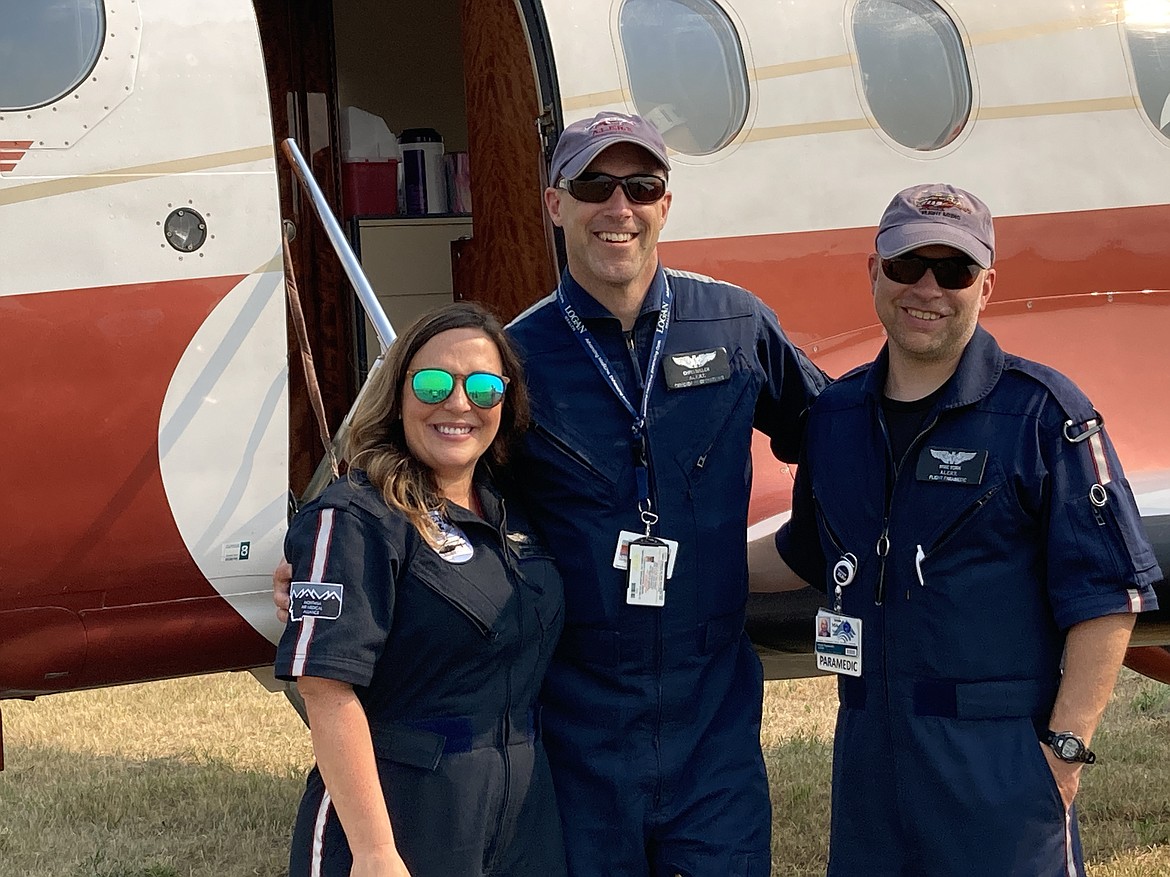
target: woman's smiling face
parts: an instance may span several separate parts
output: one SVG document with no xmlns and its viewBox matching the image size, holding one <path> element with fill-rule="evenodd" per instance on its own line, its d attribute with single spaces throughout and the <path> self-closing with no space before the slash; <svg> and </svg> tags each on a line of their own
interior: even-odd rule
<svg viewBox="0 0 1170 877">
<path fill-rule="evenodd" d="M 478 460 L 494 441 L 501 422 L 502 404 L 489 409 L 479 408 L 468 401 L 461 378 L 457 377 L 451 394 L 441 403 L 428 404 L 418 400 L 411 389 L 409 377 L 402 389 L 402 416 L 405 439 L 409 452 L 434 472 L 439 491 L 445 495 L 448 487 L 471 479 Z M 421 346 L 407 367 L 410 373 L 429 368 L 441 369 L 459 377 L 481 371 L 501 375 L 503 366 L 497 346 L 483 331 L 473 328 L 460 328 L 439 333 Z"/>
</svg>

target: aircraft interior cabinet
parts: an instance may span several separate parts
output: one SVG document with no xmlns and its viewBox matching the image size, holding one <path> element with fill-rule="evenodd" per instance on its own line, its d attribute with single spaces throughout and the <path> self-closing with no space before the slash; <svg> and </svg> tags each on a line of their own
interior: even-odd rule
<svg viewBox="0 0 1170 877">
<path fill-rule="evenodd" d="M 419 216 L 382 219 L 354 219 L 359 256 L 366 274 L 396 332 L 401 332 L 425 312 L 453 301 L 451 245 L 453 241 L 471 238 L 472 221 L 470 216 L 451 216 L 429 217 Z M 371 325 L 366 319 L 366 367 L 370 366 L 379 353 L 379 343 Z"/>
</svg>

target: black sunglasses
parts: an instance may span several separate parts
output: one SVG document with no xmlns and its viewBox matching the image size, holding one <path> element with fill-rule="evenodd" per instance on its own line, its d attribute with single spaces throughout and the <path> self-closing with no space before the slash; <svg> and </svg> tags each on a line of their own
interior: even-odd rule
<svg viewBox="0 0 1170 877">
<path fill-rule="evenodd" d="M 421 402 L 428 404 L 440 404 L 452 394 L 457 380 L 462 382 L 465 395 L 472 404 L 483 409 L 490 409 L 502 403 L 509 378 L 487 372 L 476 372 L 466 375 L 456 375 L 442 369 L 430 368 L 407 372 L 413 394 Z"/>
<path fill-rule="evenodd" d="M 636 174 L 623 177 L 618 177 L 603 173 L 585 173 L 572 180 L 561 178 L 557 187 L 567 190 L 576 200 L 588 203 L 604 203 L 611 197 L 615 189 L 620 185 L 629 201 L 638 204 L 650 204 L 659 201 L 666 193 L 667 183 L 664 178 L 650 174 Z"/>
<path fill-rule="evenodd" d="M 919 256 L 904 256 L 881 260 L 882 271 L 886 277 L 896 283 L 910 285 L 918 282 L 924 275 L 927 269 L 931 270 L 937 283 L 940 288 L 952 290 L 969 288 L 974 282 L 982 269 L 973 260 L 965 256 L 934 258 Z"/>
</svg>

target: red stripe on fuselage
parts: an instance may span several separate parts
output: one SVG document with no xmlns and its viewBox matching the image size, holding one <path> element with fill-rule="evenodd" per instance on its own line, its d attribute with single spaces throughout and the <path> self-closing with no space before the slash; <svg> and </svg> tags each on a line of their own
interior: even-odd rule
<svg viewBox="0 0 1170 877">
<path fill-rule="evenodd" d="M 77 608 L 155 602 L 216 594 L 190 556 L 173 520 L 160 473 L 158 436 L 161 407 L 175 367 L 200 325 L 242 277 L 236 276 L 0 297 L 0 370 L 6 386 L 0 406 L 0 459 L 5 460 L 5 486 L 0 492 L 0 529 L 3 533 L 4 576 L 0 583 L 0 609 L 68 603 Z M 56 598 L 65 594 L 94 596 L 64 602 Z"/>
</svg>

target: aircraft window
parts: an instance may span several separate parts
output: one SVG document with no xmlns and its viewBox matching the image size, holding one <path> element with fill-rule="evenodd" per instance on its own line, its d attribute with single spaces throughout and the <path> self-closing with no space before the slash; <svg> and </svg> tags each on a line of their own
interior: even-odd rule
<svg viewBox="0 0 1170 877">
<path fill-rule="evenodd" d="M 937 149 L 952 141 L 961 131 L 971 112 L 972 86 L 961 36 L 951 18 L 935 3 L 928 0 L 858 0 L 852 15 L 852 28 L 864 95 L 872 114 L 885 133 L 904 147 L 925 151 Z"/>
<path fill-rule="evenodd" d="M 1126 0 L 1124 7 L 1129 53 L 1140 102 L 1148 118 L 1163 135 L 1170 137 L 1170 3 L 1160 0 Z"/>
<path fill-rule="evenodd" d="M 745 123 L 748 107 L 748 80 L 742 48 L 734 26 L 724 11 L 711 0 L 624 0 L 619 15 L 619 31 L 632 96 L 638 113 L 652 121 L 661 130 L 668 147 L 685 154 L 704 155 L 717 151 L 731 141 Z"/>
<path fill-rule="evenodd" d="M 0 109 L 10 110 L 34 108 L 50 103 L 71 92 L 90 72 L 97 60 L 104 38 L 104 15 L 101 0 L 55 0 L 51 2 L 30 2 L 26 0 L 0 0 L 0 105 Z"/>
</svg>

